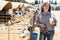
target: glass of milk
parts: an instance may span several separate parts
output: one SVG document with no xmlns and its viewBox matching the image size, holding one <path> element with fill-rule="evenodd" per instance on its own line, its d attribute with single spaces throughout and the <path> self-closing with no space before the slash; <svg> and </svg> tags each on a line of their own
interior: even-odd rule
<svg viewBox="0 0 60 40">
<path fill-rule="evenodd" d="M 51 25 L 54 20 L 52 19 L 54 18 L 51 18 L 49 19 L 50 23 Z"/>
</svg>

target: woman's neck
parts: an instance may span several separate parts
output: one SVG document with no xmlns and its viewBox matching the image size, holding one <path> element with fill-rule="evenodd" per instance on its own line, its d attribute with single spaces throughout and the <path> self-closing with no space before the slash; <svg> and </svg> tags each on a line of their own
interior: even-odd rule
<svg viewBox="0 0 60 40">
<path fill-rule="evenodd" d="M 47 12 L 49 11 L 44 11 L 45 14 L 49 13 Z"/>
</svg>

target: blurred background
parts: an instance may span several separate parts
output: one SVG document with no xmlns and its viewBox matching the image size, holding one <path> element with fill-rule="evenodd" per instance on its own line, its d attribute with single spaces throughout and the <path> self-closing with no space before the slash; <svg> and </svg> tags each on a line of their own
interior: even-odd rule
<svg viewBox="0 0 60 40">
<path fill-rule="evenodd" d="M 60 0 L 4 0 L 7 1 L 15 2 L 19 2 L 26 3 L 33 4 L 33 5 L 38 7 L 39 6 L 43 3 L 46 2 L 51 3 L 52 9 L 53 10 L 60 10 Z"/>
<path fill-rule="evenodd" d="M 30 36 L 32 35 L 30 35 L 33 29 L 33 27 L 35 28 L 34 31 L 35 32 L 39 33 L 37 34 L 39 35 L 40 34 L 40 30 L 39 27 L 35 27 L 37 25 L 34 24 L 37 24 L 33 22 L 34 15 L 35 16 L 36 16 L 38 11 L 42 10 L 41 9 L 41 5 L 46 2 L 50 3 L 52 8 L 50 9 L 52 10 L 51 13 L 55 15 L 57 20 L 57 26 L 55 28 L 55 33 L 54 40 L 59 40 L 60 38 L 60 0 L 0 0 L 0 40 L 30 40 Z M 36 40 L 39 40 L 39 36 L 38 35 L 38 39 Z M 30 28 L 30 30 L 27 29 Z"/>
</svg>

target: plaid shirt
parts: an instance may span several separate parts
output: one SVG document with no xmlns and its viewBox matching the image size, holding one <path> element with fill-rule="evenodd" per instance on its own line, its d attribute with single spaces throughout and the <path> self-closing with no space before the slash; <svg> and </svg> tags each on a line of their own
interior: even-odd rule
<svg viewBox="0 0 60 40">
<path fill-rule="evenodd" d="M 44 24 L 47 28 L 48 30 L 45 31 L 49 31 L 54 30 L 54 25 L 53 27 L 50 23 L 50 18 L 53 18 L 53 20 L 56 20 L 55 16 L 51 14 L 51 12 L 46 13 L 44 12 L 39 12 L 37 16 L 36 14 L 35 20 L 38 26 L 40 24 Z M 43 29 L 41 28 L 40 28 L 41 30 Z"/>
</svg>

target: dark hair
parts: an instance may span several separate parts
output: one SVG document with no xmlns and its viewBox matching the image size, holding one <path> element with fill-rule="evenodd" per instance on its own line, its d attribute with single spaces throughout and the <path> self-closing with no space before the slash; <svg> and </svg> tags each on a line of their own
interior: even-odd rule
<svg viewBox="0 0 60 40">
<path fill-rule="evenodd" d="M 41 7 L 41 12 L 45 12 L 44 11 L 43 7 L 47 4 L 49 4 L 49 7 L 48 12 L 51 12 L 51 5 L 50 4 L 46 2 L 47 3 L 44 3 Z"/>
</svg>

